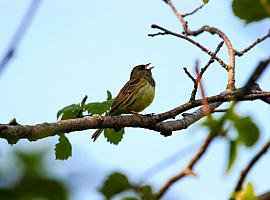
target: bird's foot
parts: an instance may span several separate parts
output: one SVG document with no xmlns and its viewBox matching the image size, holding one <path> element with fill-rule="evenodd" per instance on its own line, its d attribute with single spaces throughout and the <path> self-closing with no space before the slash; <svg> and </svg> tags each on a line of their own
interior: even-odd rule
<svg viewBox="0 0 270 200">
<path fill-rule="evenodd" d="M 98 120 L 99 121 L 103 121 L 103 116 L 96 114 L 92 116 L 94 118 Z"/>
<path fill-rule="evenodd" d="M 140 115 L 138 112 L 134 111 L 130 111 L 130 113 L 136 115 Z"/>
</svg>

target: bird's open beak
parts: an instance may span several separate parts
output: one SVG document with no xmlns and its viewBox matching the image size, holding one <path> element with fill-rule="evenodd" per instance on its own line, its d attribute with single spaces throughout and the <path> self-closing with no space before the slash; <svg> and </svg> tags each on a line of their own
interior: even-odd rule
<svg viewBox="0 0 270 200">
<path fill-rule="evenodd" d="M 145 65 L 145 69 L 149 71 L 155 67 L 150 65 L 152 64 L 150 63 L 149 63 Z"/>
</svg>

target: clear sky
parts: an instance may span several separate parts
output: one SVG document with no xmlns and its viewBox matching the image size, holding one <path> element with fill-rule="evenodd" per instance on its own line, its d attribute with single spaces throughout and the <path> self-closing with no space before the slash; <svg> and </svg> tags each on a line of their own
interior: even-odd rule
<svg viewBox="0 0 270 200">
<path fill-rule="evenodd" d="M 172 30 L 182 32 L 182 27 L 168 6 L 160 0 L 138 0 L 134 1 L 118 0 L 111 1 L 99 0 L 45 0 L 42 4 L 32 24 L 18 49 L 16 55 L 0 78 L 1 103 L 0 108 L 0 123 L 6 123 L 15 116 L 20 124 L 32 124 L 55 121 L 57 111 L 67 105 L 79 102 L 87 94 L 90 101 L 101 101 L 105 99 L 108 88 L 115 96 L 128 79 L 131 70 L 135 65 L 152 62 L 154 66 L 153 75 L 157 83 L 155 101 L 142 113 L 158 113 L 166 111 L 189 100 L 192 84 L 181 68 L 186 67 L 193 71 L 194 61 L 198 58 L 203 66 L 210 58 L 196 47 L 186 41 L 170 36 L 148 37 L 146 34 L 156 32 L 149 27 L 154 23 L 164 26 Z M 149 130 L 127 128 L 123 141 L 118 146 L 110 145 L 102 136 L 95 144 L 89 139 L 94 130 L 72 133 L 67 135 L 73 147 L 73 157 L 66 161 L 54 161 L 54 146 L 59 137 L 48 138 L 31 143 L 25 139 L 10 147 L 4 140 L 0 140 L 1 162 L 7 161 L 9 152 L 18 148 L 29 150 L 48 148 L 48 167 L 52 169 L 54 174 L 67 181 L 73 189 L 72 199 L 78 200 L 95 199 L 103 199 L 96 189 L 107 174 L 116 170 L 126 173 L 133 181 L 141 181 L 137 178 L 149 167 L 206 136 L 207 131 L 198 122 L 188 129 L 174 133 L 173 136 L 165 138 L 157 133 Z M 260 127 L 261 137 L 255 149 L 242 149 L 236 166 L 229 175 L 225 175 L 227 148 L 225 141 L 218 139 L 210 148 L 206 155 L 196 166 L 197 178 L 187 178 L 171 187 L 164 199 L 193 199 L 225 200 L 233 189 L 241 169 L 261 145 L 270 137 L 269 116 L 270 106 L 257 101 L 242 103 L 238 106 L 239 113 L 253 116 Z M 206 24 L 217 27 L 226 32 L 236 49 L 242 49 L 267 32 L 270 24 L 269 20 L 254 24 L 246 25 L 233 16 L 230 5 L 231 1 L 216 0 L 211 2 L 196 14 L 188 18 L 190 28 L 195 29 Z M 0 56 L 7 45 L 30 1 L 14 1 L 0 0 Z M 240 58 L 236 58 L 236 86 L 241 87 L 260 59 L 266 58 L 269 54 L 270 39 Z M 208 95 L 217 94 L 226 88 L 226 72 L 215 62 L 206 73 L 203 81 Z M 269 171 L 270 157 L 268 153 L 256 166 L 247 179 L 254 184 L 257 194 L 269 190 L 269 179 L 264 178 Z M 178 158 L 179 162 L 145 181 L 152 184 L 156 190 L 170 177 L 183 168 L 188 159 L 196 149 L 187 156 Z M 219 37 L 208 34 L 194 38 L 213 51 L 220 41 Z M 183 12 L 190 11 L 202 2 L 198 1 L 177 1 L 176 6 Z M 263 90 L 270 90 L 269 68 L 259 82 Z M 227 61 L 227 52 L 225 48 L 218 54 Z"/>
</svg>

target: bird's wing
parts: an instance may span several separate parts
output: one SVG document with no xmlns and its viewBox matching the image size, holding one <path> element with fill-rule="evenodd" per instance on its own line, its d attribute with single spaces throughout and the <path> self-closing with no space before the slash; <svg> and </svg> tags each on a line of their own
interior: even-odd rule
<svg viewBox="0 0 270 200">
<path fill-rule="evenodd" d="M 111 108 L 110 113 L 111 114 L 120 107 L 124 106 L 122 105 L 127 105 L 128 101 L 132 98 L 134 94 L 136 94 L 138 90 L 146 84 L 147 84 L 147 80 L 145 78 L 141 77 L 140 78 L 129 80 L 120 91 L 115 100 Z"/>
</svg>

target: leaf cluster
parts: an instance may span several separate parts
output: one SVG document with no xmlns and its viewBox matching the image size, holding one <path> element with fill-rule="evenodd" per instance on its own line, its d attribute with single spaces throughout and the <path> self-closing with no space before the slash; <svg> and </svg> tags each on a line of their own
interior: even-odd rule
<svg viewBox="0 0 270 200">
<path fill-rule="evenodd" d="M 83 98 L 81 102 L 77 104 L 72 104 L 65 107 L 61 109 L 57 112 L 57 119 L 64 120 L 77 118 L 81 118 L 85 116 L 100 115 L 108 115 L 110 109 L 114 100 L 110 91 L 107 91 L 107 98 L 105 101 L 99 102 L 94 102 L 86 103 L 87 97 L 88 99 L 87 95 Z M 59 143 L 56 144 L 55 149 L 55 153 L 56 159 L 61 160 L 65 160 L 72 156 L 72 146 L 68 139 L 64 134 L 60 134 L 59 139 Z M 107 139 L 108 142 L 112 144 L 116 145 L 122 140 L 124 133 L 124 128 L 123 128 L 118 131 L 108 128 L 104 130 L 104 134 Z"/>
<path fill-rule="evenodd" d="M 82 99 L 81 103 L 76 104 L 72 104 L 65 107 L 61 109 L 57 112 L 57 119 L 64 120 L 69 119 L 80 118 L 85 116 L 84 113 L 85 113 L 90 116 L 96 114 L 100 115 L 105 114 L 107 114 L 113 102 L 112 95 L 110 91 L 107 91 L 107 100 L 102 102 L 95 102 L 87 103 L 86 105 L 87 95 Z"/>
<path fill-rule="evenodd" d="M 250 147 L 254 146 L 259 139 L 260 133 L 259 129 L 256 124 L 250 116 L 241 116 L 236 113 L 235 108 L 236 103 L 232 103 L 232 104 L 228 111 L 219 118 L 215 120 L 211 115 L 203 122 L 203 126 L 206 126 L 209 130 L 210 134 L 222 136 L 227 139 L 229 147 L 228 156 L 227 173 L 231 169 L 236 160 L 238 152 L 238 148 L 241 146 Z"/>
<path fill-rule="evenodd" d="M 17 167 L 12 172 L 12 174 L 8 173 L 4 168 L 0 168 L 0 199 L 8 200 L 31 199 L 44 199 L 57 200 L 59 199 L 64 200 L 68 200 L 68 191 L 66 187 L 63 182 L 59 180 L 54 177 L 48 175 L 46 169 L 44 169 L 44 161 L 45 151 L 40 151 L 32 153 L 27 153 L 20 151 L 16 151 L 14 157 L 15 155 L 14 163 Z M 17 181 L 6 181 L 12 179 Z M 9 178 L 14 177 L 11 179 Z"/>
</svg>

